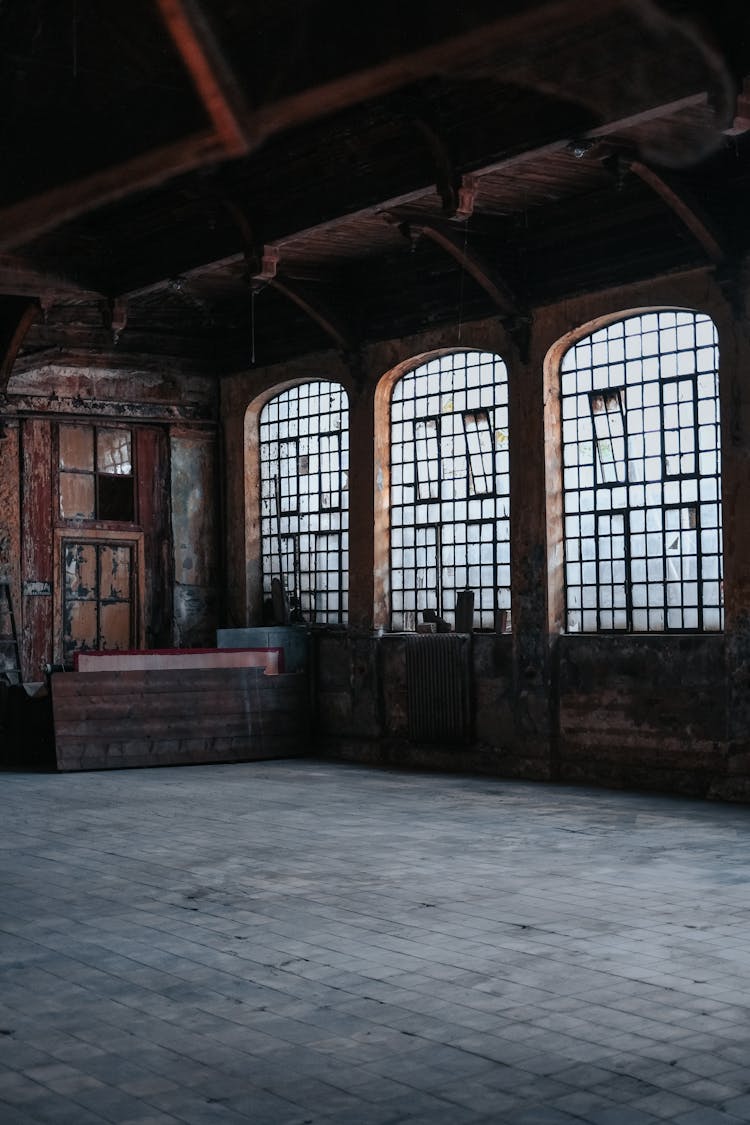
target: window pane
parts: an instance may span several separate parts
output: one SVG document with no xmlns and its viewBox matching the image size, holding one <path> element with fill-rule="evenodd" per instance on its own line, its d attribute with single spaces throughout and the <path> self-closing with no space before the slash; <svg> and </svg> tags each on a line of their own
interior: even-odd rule
<svg viewBox="0 0 750 1125">
<path fill-rule="evenodd" d="M 391 404 L 391 573 L 392 603 L 391 628 L 413 630 L 425 609 L 433 609 L 453 626 L 458 593 L 467 588 L 474 592 L 474 627 L 490 630 L 497 628 L 502 615 L 503 626 L 507 626 L 509 606 L 508 423 L 507 371 L 501 358 L 488 353 L 461 352 L 439 357 L 403 376 L 394 386 Z M 409 551 L 393 531 L 408 528 L 416 522 L 416 550 Z"/>
<path fill-rule="evenodd" d="M 123 475 L 132 475 L 131 435 L 130 431 L 115 429 L 97 429 L 97 468 L 100 473 Z"/>
<path fill-rule="evenodd" d="M 59 477 L 60 499 L 60 516 L 64 519 L 95 519 L 95 479 L 94 474 L 61 472 Z"/>
<path fill-rule="evenodd" d="M 134 478 L 114 475 L 100 474 L 97 479 L 98 495 L 97 518 L 106 521 L 133 522 L 135 517 L 134 510 Z"/>
<path fill-rule="evenodd" d="M 721 568 L 721 528 L 719 463 L 718 354 L 715 329 L 708 317 L 688 312 L 661 312 L 632 317 L 602 329 L 570 349 L 563 360 L 561 381 L 564 520 L 568 629 L 612 630 L 721 628 L 721 586 L 713 580 Z M 623 339 L 626 363 L 621 364 Z"/>
<path fill-rule="evenodd" d="M 93 427 L 61 424 L 59 428 L 59 460 L 60 468 L 69 470 L 73 469 L 82 471 L 93 472 L 94 467 L 93 456 Z"/>
<path fill-rule="evenodd" d="M 325 624 L 346 622 L 348 567 L 348 400 L 345 390 L 337 384 L 315 381 L 284 391 L 267 403 L 260 414 L 260 464 L 263 597 L 270 599 L 272 578 L 282 576 L 293 619 Z"/>
</svg>

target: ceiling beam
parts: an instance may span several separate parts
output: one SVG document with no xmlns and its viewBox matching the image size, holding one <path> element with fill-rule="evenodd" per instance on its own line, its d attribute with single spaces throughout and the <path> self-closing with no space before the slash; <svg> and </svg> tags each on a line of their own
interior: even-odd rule
<svg viewBox="0 0 750 1125">
<path fill-rule="evenodd" d="M 316 323 L 341 351 L 348 353 L 356 351 L 351 333 L 338 316 L 332 312 L 317 294 L 313 295 L 307 287 L 276 276 L 267 283 L 294 303 Z"/>
<path fill-rule="evenodd" d="M 688 191 L 672 177 L 661 171 L 657 173 L 651 168 L 639 161 L 632 161 L 629 165 L 631 171 L 654 191 L 692 234 L 712 262 L 719 264 L 724 260 L 726 255 L 720 237 L 713 228 L 713 223 L 702 214 L 699 205 L 691 199 Z"/>
<path fill-rule="evenodd" d="M 158 187 L 173 177 L 220 159 L 225 155 L 220 142 L 213 131 L 206 131 L 138 156 L 121 164 L 104 169 L 82 179 L 70 182 L 0 210 L 0 251 L 26 244 L 55 228 L 97 208 L 117 202 L 138 191 Z"/>
<path fill-rule="evenodd" d="M 736 99 L 735 113 L 732 125 L 725 130 L 726 135 L 738 135 L 750 131 L 750 76 L 745 76 L 743 80 L 742 90 L 738 92 Z"/>
<path fill-rule="evenodd" d="M 103 296 L 100 292 L 70 278 L 37 266 L 18 256 L 0 253 L 0 296 L 5 295 L 39 298 L 44 295 L 54 298 L 97 298 Z"/>
<path fill-rule="evenodd" d="M 212 128 L 45 192 L 0 210 L 0 250 L 23 245 L 75 218 L 143 190 L 156 188 L 177 176 L 250 150 L 272 135 L 349 108 L 365 100 L 382 97 L 436 75 L 468 75 L 478 68 L 500 80 L 513 78 L 519 44 L 549 43 L 558 33 L 573 38 L 573 29 L 605 21 L 613 14 L 633 11 L 631 0 L 600 0 L 593 10 L 589 0 L 557 0 L 532 7 L 400 53 L 396 38 L 382 48 L 384 56 L 373 64 L 358 68 L 357 58 L 341 58 L 347 72 L 327 82 L 246 110 L 238 83 L 213 37 L 203 32 L 204 21 L 196 0 L 158 0 L 163 16 L 211 118 Z M 646 91 L 651 105 L 630 106 L 636 115 L 616 124 L 623 128 L 651 114 L 663 117 L 666 91 L 692 84 L 671 69 L 664 83 Z M 647 28 L 652 3 L 641 0 L 636 16 Z M 724 76 L 711 73 L 711 60 L 703 58 L 707 76 L 718 83 Z M 534 85 L 539 79 L 531 65 L 526 84 Z M 605 122 L 597 134 L 616 128 L 615 122 Z M 691 46 L 703 57 L 702 48 L 690 41 Z"/>
<path fill-rule="evenodd" d="M 493 302 L 502 316 L 516 316 L 520 312 L 519 303 L 513 291 L 496 270 L 469 246 L 468 233 L 465 227 L 454 230 L 444 223 L 431 222 L 422 218 L 409 220 L 405 222 L 396 216 L 388 216 L 388 222 L 399 221 L 404 234 L 408 237 L 418 234 L 427 238 L 438 246 L 456 261 L 461 268 L 484 290 Z"/>
<path fill-rule="evenodd" d="M 244 155 L 253 147 L 252 119 L 239 84 L 220 47 L 197 0 L 157 0 L 161 16 L 191 78 L 223 149 L 228 158 Z"/>
<path fill-rule="evenodd" d="M 40 305 L 35 301 L 18 298 L 6 298 L 0 304 L 0 394 L 5 394 L 16 358 L 28 332 L 41 310 Z"/>
</svg>

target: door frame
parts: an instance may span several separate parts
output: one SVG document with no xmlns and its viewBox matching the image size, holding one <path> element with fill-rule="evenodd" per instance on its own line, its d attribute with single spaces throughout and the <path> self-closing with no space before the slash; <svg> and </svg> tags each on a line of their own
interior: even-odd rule
<svg viewBox="0 0 750 1125">
<path fill-rule="evenodd" d="M 65 543 L 73 543 L 122 545 L 133 548 L 133 611 L 132 615 L 133 629 L 132 648 L 141 648 L 145 634 L 145 624 L 143 586 L 145 572 L 144 563 L 144 535 L 142 531 L 113 529 L 64 527 L 55 529 L 54 546 L 54 572 L 57 577 L 54 586 L 53 662 L 62 665 L 64 661 L 63 642 L 63 611 L 65 580 Z"/>
</svg>

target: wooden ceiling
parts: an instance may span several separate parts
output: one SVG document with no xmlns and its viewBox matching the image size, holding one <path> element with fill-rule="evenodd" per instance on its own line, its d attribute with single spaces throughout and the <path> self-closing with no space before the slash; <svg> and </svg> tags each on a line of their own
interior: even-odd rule
<svg viewBox="0 0 750 1125">
<path fill-rule="evenodd" d="M 344 19 L 334 0 L 278 0 L 264 5 L 235 0 L 0 0 L 0 152 L 0 391 L 13 389 L 13 376 L 56 365 L 223 374 L 332 347 L 353 354 L 371 340 L 392 338 L 447 321 L 493 315 L 519 324 L 534 306 L 588 290 L 709 264 L 729 283 L 750 248 L 747 202 L 750 183 L 750 7 L 745 0 L 596 0 L 379 3 Z"/>
</svg>

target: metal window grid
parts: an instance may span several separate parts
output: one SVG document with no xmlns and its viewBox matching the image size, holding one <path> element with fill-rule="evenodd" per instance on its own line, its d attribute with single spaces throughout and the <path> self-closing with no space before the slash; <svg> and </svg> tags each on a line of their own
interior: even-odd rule
<svg viewBox="0 0 750 1125">
<path fill-rule="evenodd" d="M 345 389 L 336 383 L 314 381 L 288 389 L 271 399 L 264 407 L 259 418 L 262 563 L 263 595 L 270 599 L 272 578 L 282 576 L 286 592 L 298 605 L 306 621 L 316 624 L 345 624 L 348 617 L 348 469 L 349 465 L 348 398 Z"/>
<path fill-rule="evenodd" d="M 719 631 L 723 625 L 720 441 L 717 332 L 711 318 L 695 312 L 671 310 L 633 316 L 610 325 L 577 342 L 563 357 L 561 372 L 564 532 L 567 620 L 568 631 Z"/>
<path fill-rule="evenodd" d="M 501 358 L 491 353 L 471 351 L 440 356 L 404 375 L 394 386 L 391 404 L 391 536 L 390 565 L 392 630 L 413 630 L 425 609 L 432 609 L 453 625 L 457 594 L 465 588 L 475 591 L 475 622 L 480 629 L 496 629 L 500 620 L 510 621 L 510 581 L 508 426 L 507 370 Z"/>
</svg>

